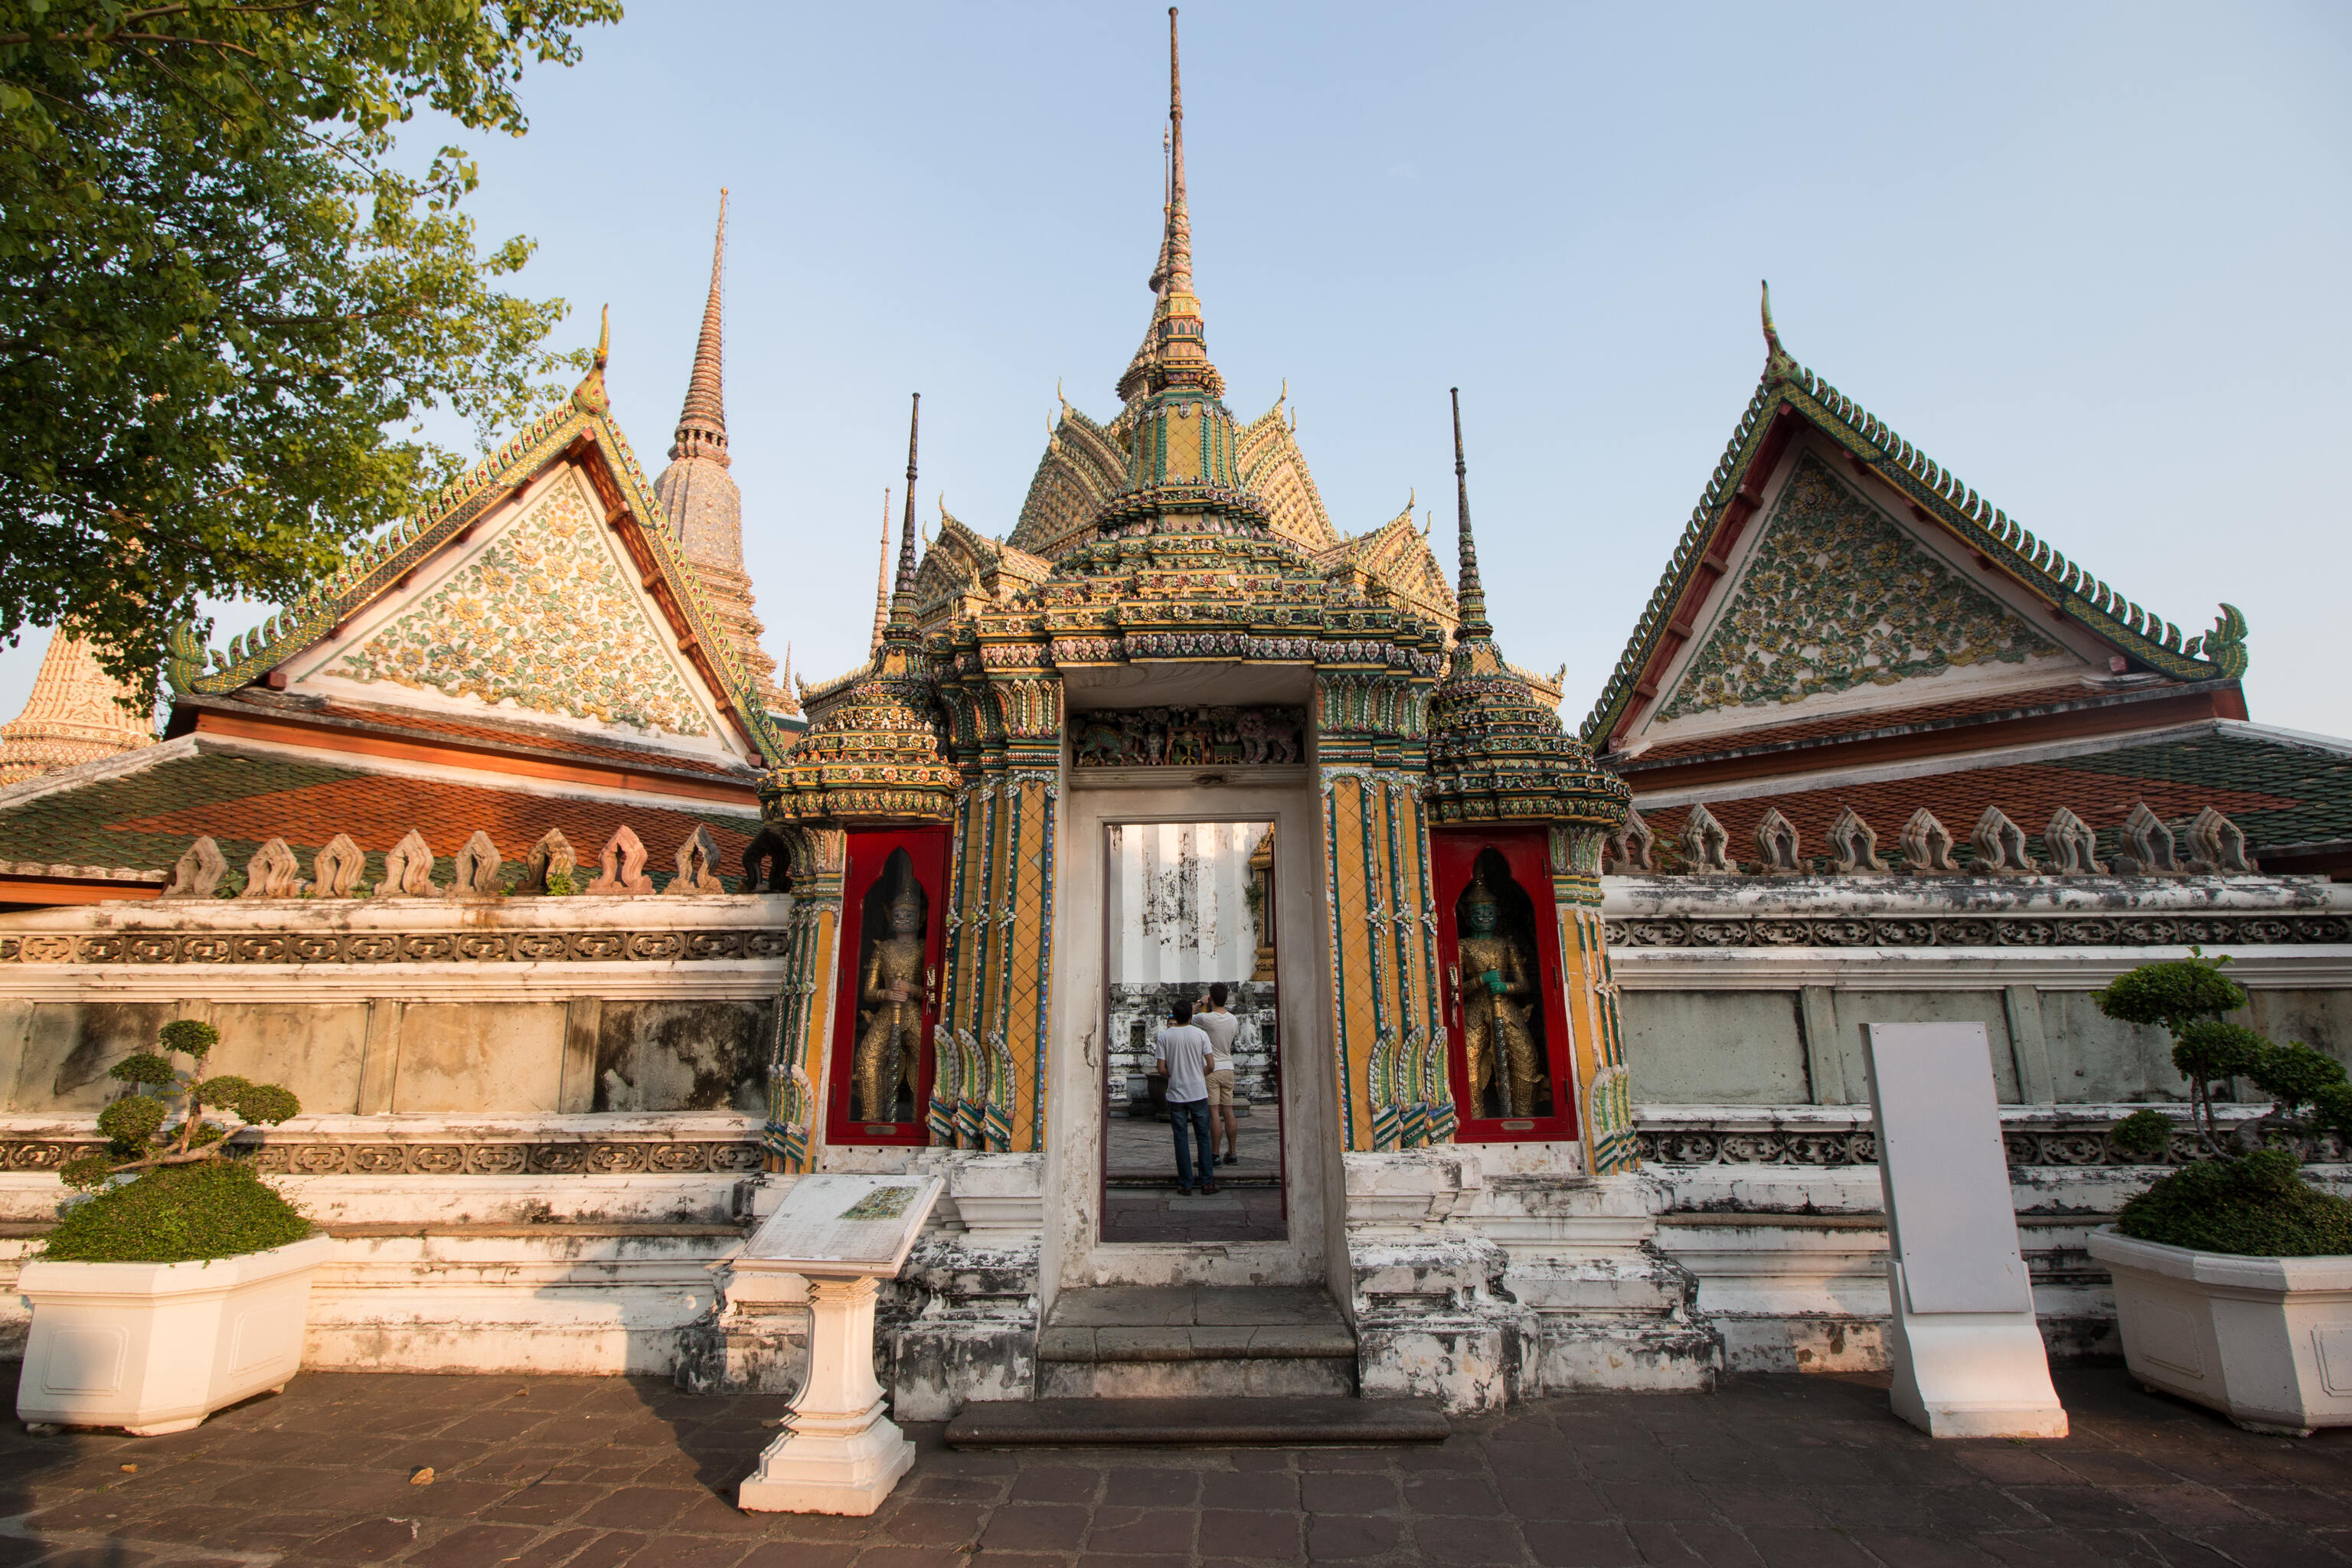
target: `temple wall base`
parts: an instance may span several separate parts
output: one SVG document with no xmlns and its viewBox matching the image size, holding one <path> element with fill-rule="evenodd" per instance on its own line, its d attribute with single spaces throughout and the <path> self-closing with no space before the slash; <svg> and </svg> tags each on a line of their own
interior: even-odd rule
<svg viewBox="0 0 2352 1568">
<path fill-rule="evenodd" d="M 1434 1397 L 1454 1413 L 1497 1409 L 1508 1401 L 1579 1389 L 1707 1389 L 1724 1363 L 1721 1333 L 1695 1314 L 1696 1279 L 1654 1246 L 1664 1192 L 1639 1177 L 1574 1174 L 1578 1152 L 1571 1147 L 1519 1144 L 1464 1146 L 1348 1157 L 1351 1306 L 1359 1338 L 1359 1385 L 1367 1397 Z M 1570 1166 L 1569 1174 L 1548 1173 L 1546 1164 Z"/>
</svg>

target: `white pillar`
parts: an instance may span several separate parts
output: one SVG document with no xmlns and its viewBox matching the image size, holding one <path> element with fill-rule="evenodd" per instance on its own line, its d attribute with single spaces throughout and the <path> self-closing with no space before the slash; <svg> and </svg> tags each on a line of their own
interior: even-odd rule
<svg viewBox="0 0 2352 1568">
<path fill-rule="evenodd" d="M 873 1373 L 873 1351 L 877 1283 L 873 1278 L 810 1278 L 807 1282 L 811 1315 L 808 1377 L 786 1420 L 786 1430 L 766 1450 L 756 1471 L 740 1484 L 739 1506 L 748 1511 L 785 1511 L 867 1516 L 876 1510 L 914 1462 L 915 1447 L 884 1414 L 884 1394 Z"/>
</svg>

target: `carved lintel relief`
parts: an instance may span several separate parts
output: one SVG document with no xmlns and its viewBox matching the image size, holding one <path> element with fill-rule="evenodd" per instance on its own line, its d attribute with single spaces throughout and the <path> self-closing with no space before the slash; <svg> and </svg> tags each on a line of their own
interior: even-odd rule
<svg viewBox="0 0 2352 1568">
<path fill-rule="evenodd" d="M 1306 713 L 1302 708 L 1276 706 L 1164 707 L 1087 711 L 1071 714 L 1072 763 L 1078 768 L 1158 766 L 1192 767 L 1299 763 L 1305 761 Z"/>
</svg>

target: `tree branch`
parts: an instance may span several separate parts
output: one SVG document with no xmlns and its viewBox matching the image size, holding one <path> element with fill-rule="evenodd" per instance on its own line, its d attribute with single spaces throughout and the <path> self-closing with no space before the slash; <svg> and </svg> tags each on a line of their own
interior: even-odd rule
<svg viewBox="0 0 2352 1568">
<path fill-rule="evenodd" d="M 167 35 L 133 34 L 131 29 L 149 21 L 185 13 L 192 7 L 184 2 L 152 7 L 119 16 L 111 26 L 94 23 L 78 34 L 37 35 L 31 32 L 0 34 L 0 47 L 18 47 L 37 42 L 89 44 L 117 41 L 126 38 L 154 38 L 169 42 L 219 46 L 212 40 Z M 216 13 L 238 16 L 258 16 L 316 8 L 317 0 L 289 0 L 285 4 L 259 5 L 232 5 L 215 7 Z"/>
</svg>

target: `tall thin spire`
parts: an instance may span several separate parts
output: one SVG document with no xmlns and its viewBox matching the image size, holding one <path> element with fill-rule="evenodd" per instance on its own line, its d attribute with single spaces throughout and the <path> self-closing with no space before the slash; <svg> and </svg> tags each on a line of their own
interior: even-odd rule
<svg viewBox="0 0 2352 1568">
<path fill-rule="evenodd" d="M 1192 285 L 1191 240 L 1183 148 L 1183 119 L 1177 26 L 1178 9 L 1172 5 L 1169 9 L 1171 50 L 1170 152 L 1168 191 L 1166 289 L 1171 292 L 1190 293 Z"/>
<path fill-rule="evenodd" d="M 877 583 L 869 655 L 878 650 L 885 632 L 889 608 L 890 566 L 890 489 L 886 487 L 881 518 L 880 552 L 877 568 Z"/>
<path fill-rule="evenodd" d="M 920 394 L 912 394 L 905 512 L 900 536 L 897 578 L 894 586 L 894 615 L 901 610 L 911 616 L 911 598 L 916 565 L 915 543 L 917 531 L 916 506 L 917 458 Z"/>
<path fill-rule="evenodd" d="M 673 459 L 698 456 L 713 458 L 722 465 L 730 465 L 723 404 L 722 322 L 722 284 L 727 191 L 722 187 L 709 291 L 693 371 L 669 457 Z"/>
<path fill-rule="evenodd" d="M 1459 568 L 1457 595 L 1461 618 L 1456 640 L 1491 637 L 1492 632 L 1478 569 L 1466 489 L 1466 465 L 1465 461 L 1458 387 L 1451 389 L 1454 453 L 1454 470 L 1457 480 L 1458 547 Z"/>
<path fill-rule="evenodd" d="M 1184 158 L 1177 8 L 1170 7 L 1171 89 L 1164 168 L 1164 224 L 1162 239 L 1150 283 L 1156 299 L 1154 312 L 1142 344 L 1119 380 L 1117 393 L 1124 403 L 1145 392 L 1189 390 L 1221 398 L 1224 383 L 1207 357 L 1202 311 L 1193 290 L 1192 243 Z"/>
</svg>

